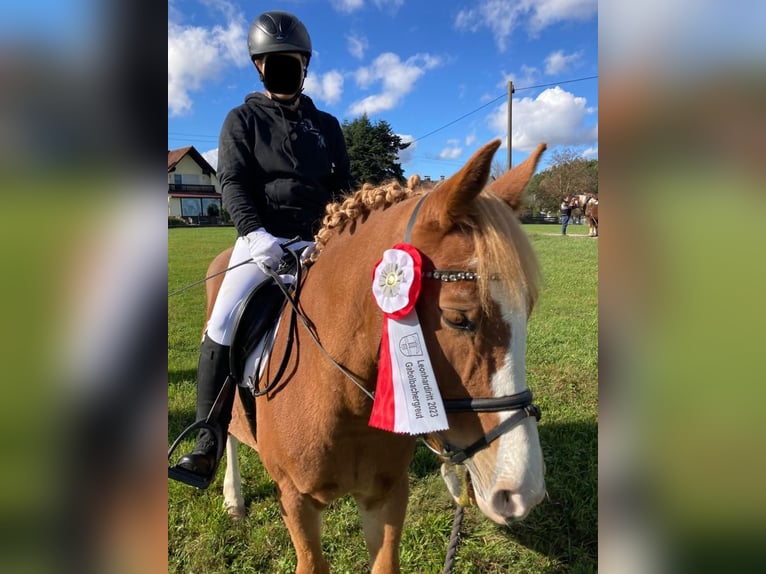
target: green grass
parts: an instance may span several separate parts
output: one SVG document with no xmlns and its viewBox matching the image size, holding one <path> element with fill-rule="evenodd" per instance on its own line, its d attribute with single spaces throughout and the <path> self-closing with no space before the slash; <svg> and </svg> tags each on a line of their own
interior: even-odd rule
<svg viewBox="0 0 766 574">
<path fill-rule="evenodd" d="M 574 235 L 587 233 L 586 226 L 568 226 L 569 237 L 560 237 L 557 225 L 527 225 L 526 229 L 540 259 L 544 277 L 540 298 L 529 324 L 527 369 L 528 383 L 544 413 L 539 428 L 546 464 L 547 499 L 523 522 L 506 528 L 494 525 L 475 508 L 466 509 L 454 573 L 588 573 L 597 571 L 597 528 L 598 240 Z M 222 469 L 208 491 L 200 491 L 169 480 L 168 548 L 169 572 L 203 574 L 224 573 L 291 573 L 295 568 L 295 554 L 280 515 L 276 491 L 253 450 L 240 446 L 243 488 L 248 515 L 238 523 L 229 520 L 222 507 Z M 401 550 L 402 571 L 432 574 L 442 570 L 455 509 L 439 475 L 437 459 L 420 445 L 410 468 L 411 493 Z M 199 285 L 169 299 L 168 352 L 170 442 L 194 419 L 196 361 L 205 310 L 204 285 Z M 233 228 L 169 229 L 169 292 L 202 278 L 211 259 L 234 242 Z M 323 546 L 334 573 L 370 571 L 354 499 L 342 498 L 330 507 L 324 517 Z"/>
</svg>

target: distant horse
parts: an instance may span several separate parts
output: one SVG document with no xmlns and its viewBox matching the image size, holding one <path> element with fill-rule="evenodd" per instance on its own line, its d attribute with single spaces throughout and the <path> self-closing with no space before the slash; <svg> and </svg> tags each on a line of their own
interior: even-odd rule
<svg viewBox="0 0 766 574">
<path fill-rule="evenodd" d="M 594 195 L 589 193 L 573 195 L 573 206 L 580 208 L 588 226 L 589 226 L 589 237 L 598 237 L 598 198 Z"/>
<path fill-rule="evenodd" d="M 372 294 L 372 271 L 383 252 L 404 241 L 418 250 L 422 257 L 422 284 L 415 308 L 450 428 L 426 435 L 426 442 L 443 460 L 442 474 L 454 498 L 462 495 L 457 477 L 458 464 L 468 468 L 474 499 L 483 513 L 498 524 L 522 519 L 545 497 L 544 466 L 536 422 L 540 415 L 525 381 L 526 323 L 537 297 L 538 265 L 529 242 L 516 218 L 521 196 L 546 145 L 541 144 L 527 160 L 485 188 L 498 140 L 479 149 L 461 170 L 429 193 L 394 183 L 375 188 L 367 184 L 340 204 L 329 205 L 312 261 L 304 277 L 298 307 L 307 320 L 294 331 L 295 339 L 282 382 L 255 401 L 255 421 L 249 420 L 239 395 L 235 401 L 227 449 L 224 503 L 232 516 L 245 513 L 236 454 L 238 440 L 256 449 L 266 470 L 278 486 L 282 514 L 297 554 L 297 573 L 330 572 L 320 544 L 321 513 L 331 502 L 349 493 L 357 500 L 373 573 L 399 573 L 399 547 L 408 499 L 408 468 L 415 450 L 417 436 L 382 430 L 368 425 L 376 389 L 384 315 Z M 287 348 L 285 328 L 279 330 L 263 373 L 264 381 L 272 376 Z M 226 269 L 227 258 L 219 255 L 208 274 Z M 222 276 L 210 282 L 208 296 L 215 298 Z"/>
</svg>

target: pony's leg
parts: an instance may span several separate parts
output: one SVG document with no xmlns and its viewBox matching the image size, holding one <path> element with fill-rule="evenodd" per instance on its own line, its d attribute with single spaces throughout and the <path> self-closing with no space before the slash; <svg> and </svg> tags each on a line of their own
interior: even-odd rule
<svg viewBox="0 0 766 574">
<path fill-rule="evenodd" d="M 363 530 L 370 555 L 372 574 L 396 574 L 400 573 L 399 554 L 399 548 L 408 499 L 408 481 L 406 473 L 383 498 L 370 499 L 358 495 L 356 499 L 359 506 Z"/>
<path fill-rule="evenodd" d="M 321 543 L 321 518 L 322 508 L 307 495 L 302 494 L 296 490 L 292 483 L 286 484 L 283 480 L 279 487 L 283 518 L 287 527 L 296 552 L 297 558 L 296 574 L 330 574 L 329 565 L 322 556 Z"/>
<path fill-rule="evenodd" d="M 223 486 L 224 506 L 229 516 L 235 519 L 241 519 L 245 514 L 245 508 L 244 501 L 241 490 L 241 478 L 239 468 L 237 450 L 239 442 L 233 435 L 228 435 L 226 446 L 226 467 Z"/>
</svg>

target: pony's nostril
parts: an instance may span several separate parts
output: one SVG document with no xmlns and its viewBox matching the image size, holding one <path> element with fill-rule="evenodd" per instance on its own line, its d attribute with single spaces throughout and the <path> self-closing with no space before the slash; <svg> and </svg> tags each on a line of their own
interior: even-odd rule
<svg viewBox="0 0 766 574">
<path fill-rule="evenodd" d="M 514 504 L 511 490 L 498 490 L 493 496 L 492 501 L 492 505 L 495 511 L 500 515 L 504 517 L 511 517 L 514 513 Z"/>
</svg>

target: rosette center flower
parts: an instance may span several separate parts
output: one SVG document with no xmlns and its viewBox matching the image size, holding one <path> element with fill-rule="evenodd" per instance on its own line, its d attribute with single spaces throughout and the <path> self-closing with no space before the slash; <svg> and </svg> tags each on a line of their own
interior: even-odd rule
<svg viewBox="0 0 766 574">
<path fill-rule="evenodd" d="M 385 265 L 379 278 L 379 285 L 382 290 L 384 297 L 395 297 L 399 292 L 399 287 L 402 283 L 404 279 L 404 271 L 395 263 L 390 263 Z"/>
</svg>

